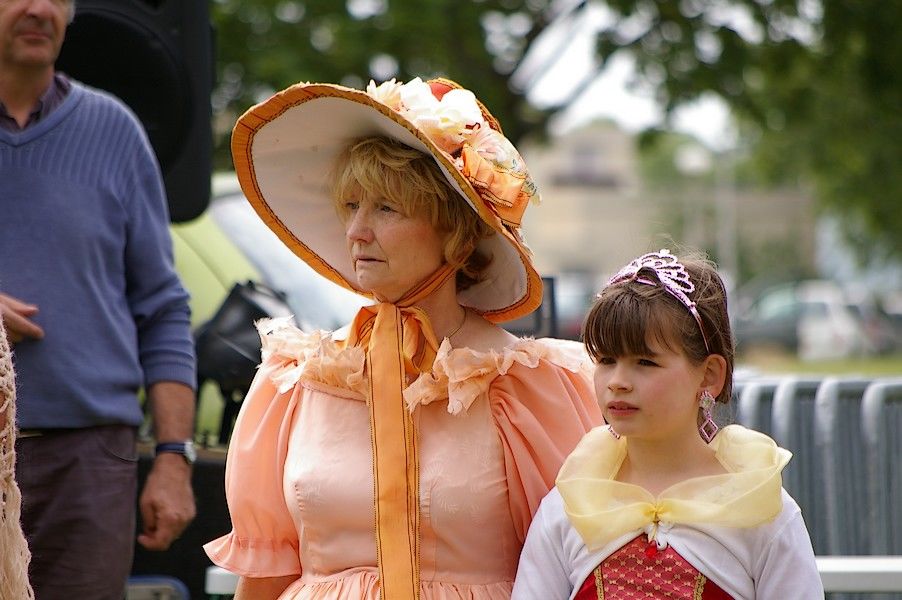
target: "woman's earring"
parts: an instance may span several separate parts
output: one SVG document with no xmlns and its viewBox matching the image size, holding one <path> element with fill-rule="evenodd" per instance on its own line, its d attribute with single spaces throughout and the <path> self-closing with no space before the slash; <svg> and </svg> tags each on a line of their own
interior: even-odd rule
<svg viewBox="0 0 902 600">
<path fill-rule="evenodd" d="M 615 440 L 620 439 L 621 435 L 614 430 L 612 425 L 608 424 L 607 427 L 608 431 L 610 434 Z"/>
<path fill-rule="evenodd" d="M 700 407 L 702 411 L 703 422 L 699 428 L 699 432 L 702 438 L 708 443 L 712 441 L 719 429 L 718 425 L 714 422 L 712 414 L 713 408 L 715 403 L 715 399 L 708 390 L 703 390 L 699 398 Z"/>
</svg>

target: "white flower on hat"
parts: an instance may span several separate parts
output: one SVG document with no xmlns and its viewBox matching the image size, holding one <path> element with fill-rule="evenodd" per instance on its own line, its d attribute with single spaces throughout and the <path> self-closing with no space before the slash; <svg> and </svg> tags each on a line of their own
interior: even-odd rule
<svg viewBox="0 0 902 600">
<path fill-rule="evenodd" d="M 397 111 L 401 105 L 401 100 L 400 89 L 403 87 L 401 83 L 393 79 L 383 82 L 377 86 L 373 80 L 370 80 L 365 92 L 371 97 L 383 104 Z"/>
<path fill-rule="evenodd" d="M 433 94 L 430 86 L 418 77 L 400 87 L 401 107 L 399 111 L 443 150 L 451 154 L 457 152 L 465 140 L 472 134 L 475 129 L 486 123 L 473 93 L 468 90 L 460 89 L 449 90 L 439 101 Z"/>
</svg>

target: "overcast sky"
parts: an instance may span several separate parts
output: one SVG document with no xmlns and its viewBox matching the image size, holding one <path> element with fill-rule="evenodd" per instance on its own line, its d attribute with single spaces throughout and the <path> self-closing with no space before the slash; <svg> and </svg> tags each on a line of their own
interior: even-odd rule
<svg viewBox="0 0 902 600">
<path fill-rule="evenodd" d="M 581 13 L 575 20 L 561 19 L 540 38 L 514 78 L 515 82 L 528 87 L 530 100 L 540 107 L 558 104 L 568 99 L 596 64 L 593 32 L 612 20 L 606 8 L 590 4 L 590 9 Z M 647 89 L 631 89 L 628 83 L 634 72 L 632 60 L 624 56 L 614 56 L 604 71 L 552 125 L 553 133 L 562 133 L 598 118 L 611 118 L 628 131 L 636 131 L 661 123 L 663 112 Z M 725 103 L 712 96 L 680 109 L 674 116 L 675 129 L 695 135 L 712 148 L 721 149 L 731 146 L 735 138 Z M 534 73 L 543 73 L 538 78 Z"/>
</svg>

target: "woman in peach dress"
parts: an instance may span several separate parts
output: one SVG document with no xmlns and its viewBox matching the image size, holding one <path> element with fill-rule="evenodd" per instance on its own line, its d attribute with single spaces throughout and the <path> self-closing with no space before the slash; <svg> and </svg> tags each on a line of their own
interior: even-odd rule
<svg viewBox="0 0 902 600">
<path fill-rule="evenodd" d="M 225 479 L 233 532 L 205 546 L 215 564 L 241 575 L 237 599 L 509 599 L 520 552 L 532 517 L 569 451 L 602 418 L 592 395 L 587 356 L 577 343 L 517 338 L 496 325 L 528 314 L 540 305 L 543 288 L 519 229 L 522 213 L 538 195 L 520 156 L 472 93 L 447 80 L 413 81 L 402 85 L 393 80 L 361 91 L 330 84 L 297 84 L 254 107 L 238 120 L 232 139 L 233 155 L 243 190 L 259 215 L 290 249 L 328 279 L 373 299 L 347 328 L 334 332 L 303 332 L 284 319 L 260 322 L 264 361 L 243 405 L 230 445 Z"/>
</svg>

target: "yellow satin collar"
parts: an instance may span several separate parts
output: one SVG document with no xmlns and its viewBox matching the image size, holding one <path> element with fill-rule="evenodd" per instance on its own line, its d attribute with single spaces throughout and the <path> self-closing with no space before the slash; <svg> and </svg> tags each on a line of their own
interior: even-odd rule
<svg viewBox="0 0 902 600">
<path fill-rule="evenodd" d="M 367 403 L 370 411 L 375 499 L 377 558 L 380 579 L 381 597 L 387 600 L 414 600 L 419 598 L 419 471 L 416 428 L 411 413 L 407 410 L 402 394 L 410 376 L 430 370 L 439 347 L 426 313 L 413 306 L 445 284 L 457 272 L 446 264 L 394 304 L 384 302 L 376 305 L 363 307 L 356 316 L 344 346 L 363 346 L 365 350 L 370 389 Z"/>
<path fill-rule="evenodd" d="M 693 478 L 671 486 L 655 497 L 642 487 L 613 480 L 626 455 L 626 438 L 614 439 L 604 427 L 597 427 L 587 434 L 564 463 L 556 482 L 570 521 L 590 550 L 596 550 L 625 533 L 638 530 L 659 522 L 677 524 L 699 523 L 744 528 L 760 525 L 774 519 L 782 509 L 782 470 L 791 458 L 790 452 L 777 446 L 769 436 L 736 425 L 730 425 L 721 430 L 710 444 L 719 460 L 727 470 L 726 474 Z"/>
</svg>

